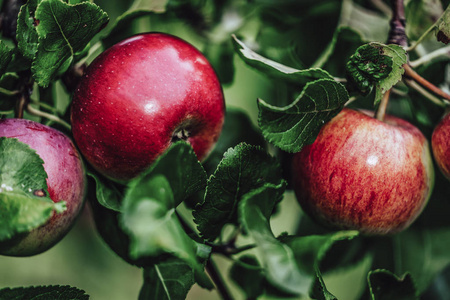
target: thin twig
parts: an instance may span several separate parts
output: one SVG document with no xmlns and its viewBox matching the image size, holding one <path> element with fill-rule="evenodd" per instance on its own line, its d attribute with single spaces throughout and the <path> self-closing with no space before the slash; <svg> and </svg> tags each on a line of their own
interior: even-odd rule
<svg viewBox="0 0 450 300">
<path fill-rule="evenodd" d="M 425 55 L 416 60 L 412 61 L 410 61 L 410 66 L 414 68 L 419 66 L 441 56 L 445 56 L 444 55 L 450 56 L 450 45 L 436 50 Z"/>
<path fill-rule="evenodd" d="M 417 40 L 410 46 L 406 49 L 409 52 L 415 50 L 420 43 L 434 30 L 437 28 L 437 25 L 436 25 L 439 20 L 431 26 L 420 36 L 418 40 Z"/>
<path fill-rule="evenodd" d="M 376 119 L 382 121 L 384 121 L 384 119 L 386 112 L 387 107 L 389 100 L 391 89 L 390 89 L 386 91 L 383 96 L 381 102 L 380 102 L 376 112 Z"/>
<path fill-rule="evenodd" d="M 228 289 L 224 283 L 224 281 L 217 267 L 211 257 L 207 262 L 206 265 L 206 269 L 211 278 L 215 284 L 217 289 L 218 289 L 219 293 L 223 300 L 232 300 L 233 298 L 231 294 Z"/>
<path fill-rule="evenodd" d="M 435 96 L 429 92 L 421 86 L 415 81 L 410 79 L 404 79 L 404 82 L 409 86 L 418 92 L 433 103 L 441 107 L 445 107 L 446 106 L 443 100 Z"/>
<path fill-rule="evenodd" d="M 435 94 L 445 99 L 450 101 L 450 95 L 445 92 L 421 76 L 416 72 L 407 64 L 406 64 L 402 66 L 404 67 L 405 71 L 404 75 L 412 79 Z"/>
<path fill-rule="evenodd" d="M 7 96 L 14 96 L 19 94 L 21 92 L 18 90 L 11 90 L 13 91 L 3 88 L 4 87 L 0 87 L 0 93 Z"/>
<path fill-rule="evenodd" d="M 47 113 L 34 108 L 29 104 L 26 107 L 26 111 L 31 114 L 37 116 L 45 118 L 61 125 L 62 125 L 69 130 L 71 130 L 71 125 L 60 118 L 52 114 Z"/>
</svg>

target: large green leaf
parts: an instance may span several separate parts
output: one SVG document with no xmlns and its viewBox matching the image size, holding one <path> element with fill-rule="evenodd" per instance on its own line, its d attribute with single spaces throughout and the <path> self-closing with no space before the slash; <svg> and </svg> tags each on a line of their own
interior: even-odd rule
<svg viewBox="0 0 450 300">
<path fill-rule="evenodd" d="M 298 268 L 293 251 L 289 246 L 277 240 L 273 234 L 271 229 L 269 220 L 275 206 L 282 199 L 285 187 L 284 183 L 277 186 L 269 184 L 245 194 L 242 200 L 239 204 L 239 219 L 245 231 L 254 241 L 257 246 L 258 254 L 260 255 L 265 272 L 267 280 L 276 287 L 285 292 L 298 295 L 307 295 L 313 282 L 313 277 L 303 270 Z"/>
<path fill-rule="evenodd" d="M 334 117 L 341 111 L 349 97 L 345 87 L 341 84 L 332 80 L 326 79 L 322 79 L 308 83 L 298 97 L 290 105 L 283 107 L 278 107 L 271 105 L 260 99 L 258 102 L 259 114 L 259 125 L 265 138 L 271 143 L 285 151 L 290 152 L 299 152 L 305 145 L 313 143 L 323 125 Z"/>
<path fill-rule="evenodd" d="M 107 14 L 100 9 L 97 5 L 89 2 L 84 2 L 74 5 L 68 4 L 60 0 L 42 0 L 36 8 L 35 19 L 39 21 L 36 29 L 39 37 L 37 51 L 32 66 L 33 75 L 37 82 L 42 86 L 47 86 L 57 76 L 67 70 L 75 54 L 84 49 L 93 37 L 106 25 L 109 20 Z"/>
<path fill-rule="evenodd" d="M 122 214 L 119 215 L 120 224 L 122 228 L 130 237 L 130 258 L 137 259 L 143 257 L 157 257 L 163 254 L 168 253 L 184 261 L 188 264 L 201 276 L 201 280 L 207 284 L 208 280 L 203 273 L 203 266 L 197 258 L 197 244 L 188 236 L 179 220 L 175 210 L 177 204 L 174 197 L 169 181 L 162 175 L 158 174 L 153 176 L 147 176 L 127 189 L 122 205 Z"/>
<path fill-rule="evenodd" d="M 85 291 L 78 289 L 74 287 L 66 286 L 58 286 L 45 286 L 27 287 L 9 288 L 5 288 L 0 290 L 0 299 L 5 299 L 24 300 L 35 299 L 58 300 L 88 300 L 89 298 Z"/>
<path fill-rule="evenodd" d="M 10 61 L 11 61 L 12 57 L 12 52 L 9 48 L 4 42 L 0 40 L 0 77 L 2 77 L 6 70 Z"/>
<path fill-rule="evenodd" d="M 88 175 L 95 180 L 95 189 L 96 193 L 95 197 L 99 203 L 105 207 L 105 208 L 110 209 L 116 211 L 120 211 L 121 207 L 121 202 L 123 198 L 123 192 L 120 185 L 92 171 L 88 171 Z"/>
<path fill-rule="evenodd" d="M 242 143 L 237 146 L 228 150 L 214 173 L 209 179 L 203 204 L 198 205 L 193 213 L 195 222 L 202 236 L 206 239 L 212 241 L 219 237 L 224 224 L 237 224 L 237 208 L 239 203 L 244 195 L 254 189 L 262 186 L 267 183 L 279 184 L 281 181 L 281 170 L 277 161 L 261 148 L 254 146 Z"/>
<path fill-rule="evenodd" d="M 65 202 L 54 203 L 48 196 L 47 185 L 46 181 L 47 175 L 43 167 L 43 161 L 36 152 L 27 145 L 14 138 L 10 138 L 0 137 L 0 240 L 11 239 L 14 235 L 27 232 L 45 223 L 52 215 L 55 210 L 58 212 L 65 210 Z"/>
<path fill-rule="evenodd" d="M 144 283 L 139 295 L 139 300 L 151 300 L 155 299 L 168 300 L 182 300 L 186 299 L 187 294 L 195 282 L 193 269 L 182 260 L 175 258 L 171 258 L 167 260 L 144 269 Z"/>
<path fill-rule="evenodd" d="M 235 50 L 243 60 L 247 64 L 268 76 L 269 76 L 285 80 L 295 84 L 304 84 L 310 81 L 326 78 L 329 79 L 334 79 L 327 71 L 319 68 L 315 68 L 300 70 L 281 64 L 264 57 L 253 51 L 237 38 L 233 34 L 233 41 L 235 46 Z"/>
</svg>

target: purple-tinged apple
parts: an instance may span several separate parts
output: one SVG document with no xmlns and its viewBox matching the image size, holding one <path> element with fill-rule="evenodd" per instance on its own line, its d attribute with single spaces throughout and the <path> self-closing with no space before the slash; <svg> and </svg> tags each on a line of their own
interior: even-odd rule
<svg viewBox="0 0 450 300">
<path fill-rule="evenodd" d="M 435 128 L 433 132 L 431 141 L 432 149 L 435 159 L 440 169 L 446 178 L 450 180 L 450 112 L 445 115 Z"/>
<path fill-rule="evenodd" d="M 304 211 L 317 221 L 334 228 L 358 230 L 363 234 L 372 235 L 394 234 L 407 228 L 422 212 L 431 194 L 434 183 L 434 171 L 428 142 L 421 132 L 414 126 L 406 121 L 393 116 L 386 116 L 383 122 L 372 117 L 373 113 L 366 111 L 358 111 L 345 108 L 334 118 L 323 127 L 314 143 L 306 146 L 299 152 L 294 154 L 292 166 L 293 185 L 298 200 Z"/>
<path fill-rule="evenodd" d="M 55 202 L 66 201 L 66 210 L 59 214 L 54 213 L 46 223 L 5 243 L 0 246 L 0 255 L 27 256 L 38 254 L 47 250 L 63 238 L 73 225 L 83 206 L 86 192 L 87 184 L 84 167 L 81 157 L 71 140 L 66 135 L 55 129 L 34 121 L 23 119 L 1 119 L 0 124 L 0 137 L 16 138 L 21 142 L 26 144 L 36 152 L 44 162 L 43 167 L 47 174 L 48 196 Z"/>
<path fill-rule="evenodd" d="M 136 176 L 154 162 L 157 157 L 166 151 L 173 141 L 181 139 L 189 142 L 200 160 L 206 157 L 219 137 L 224 120 L 225 106 L 222 88 L 214 70 L 205 57 L 195 47 L 181 39 L 164 33 L 146 33 L 131 37 L 113 46 L 102 53 L 90 64 L 74 93 L 71 114 L 72 129 L 75 142 L 83 155 L 96 170 L 111 179 L 126 181 Z"/>
</svg>

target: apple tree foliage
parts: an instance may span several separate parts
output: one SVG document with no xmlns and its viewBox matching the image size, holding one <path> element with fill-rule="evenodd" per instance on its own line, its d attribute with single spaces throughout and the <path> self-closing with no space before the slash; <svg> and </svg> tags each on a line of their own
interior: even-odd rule
<svg viewBox="0 0 450 300">
<path fill-rule="evenodd" d="M 272 219 L 281 218 L 291 210 L 285 199 L 292 196 L 288 173 L 290 154 L 313 142 L 323 125 L 339 113 L 344 106 L 376 109 L 387 91 L 391 91 L 388 113 L 404 118 L 419 127 L 428 138 L 449 102 L 416 85 L 414 77 L 406 74 L 403 65 L 409 62 L 415 71 L 446 93 L 450 90 L 448 48 L 441 42 L 448 43 L 450 32 L 448 1 L 419 0 L 403 1 L 336 0 L 316 1 L 276 0 L 193 0 L 84 1 L 80 0 L 2 0 L 1 5 L 0 76 L 0 113 L 3 118 L 25 117 L 53 126 L 70 135 L 70 97 L 86 65 L 103 50 L 126 37 L 145 31 L 161 31 L 180 36 L 198 47 L 212 63 L 226 91 L 237 85 L 240 99 L 228 99 L 224 128 L 218 143 L 205 161 L 199 162 L 189 144 L 177 142 L 146 171 L 127 183 L 114 182 L 89 169 L 89 202 L 99 235 L 114 252 L 130 264 L 142 269 L 143 283 L 138 299 L 185 299 L 194 284 L 206 289 L 217 289 L 223 299 L 308 299 L 338 299 L 340 291 L 326 287 L 339 274 L 359 274 L 360 284 L 342 279 L 338 283 L 356 291 L 355 299 L 445 299 L 440 282 L 450 282 L 450 220 L 450 190 L 444 177 L 437 171 L 433 194 L 425 211 L 409 229 L 393 236 L 377 237 L 362 236 L 356 231 L 341 231 L 320 227 L 301 212 L 278 234 L 272 228 Z M 35 152 L 15 139 L 0 138 L 0 242 L 42 225 L 54 212 L 64 210 L 64 205 L 52 203 L 49 198 L 34 196 L 33 191 L 47 189 L 42 161 Z M 83 290 L 65 285 L 23 288 L 0 287 L 0 299 L 88 299 Z M 409 48 L 389 41 L 395 28 L 393 6 L 403 4 Z M 251 84 L 239 85 L 237 75 L 242 68 L 268 83 L 262 96 L 245 99 Z M 214 261 L 217 256 L 228 257 L 230 269 L 217 268 Z"/>
</svg>

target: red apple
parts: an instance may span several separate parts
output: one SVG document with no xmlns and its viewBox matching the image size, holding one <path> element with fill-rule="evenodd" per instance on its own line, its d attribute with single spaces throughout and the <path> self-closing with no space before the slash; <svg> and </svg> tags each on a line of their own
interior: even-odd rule
<svg viewBox="0 0 450 300">
<path fill-rule="evenodd" d="M 131 37 L 113 46 L 98 56 L 87 69 L 85 74 L 74 94 L 71 116 L 74 139 L 81 152 L 94 168 L 107 177 L 121 181 L 131 179 L 145 169 L 176 140 L 183 139 L 190 143 L 199 159 L 205 158 L 219 137 L 224 119 L 225 105 L 222 89 L 214 70 L 204 56 L 190 44 L 176 37 L 161 33 L 147 33 Z"/>
<path fill-rule="evenodd" d="M 383 123 L 365 113 L 349 109 L 345 109 L 323 127 L 314 143 L 305 147 L 293 156 L 293 183 L 297 198 L 302 207 L 308 214 L 321 223 L 344 229 L 355 229 L 364 234 L 372 235 L 396 233 L 408 227 L 418 216 L 424 208 L 431 194 L 434 182 L 434 172 L 428 142 L 421 132 L 411 124 L 401 119 L 387 115 Z"/>
<path fill-rule="evenodd" d="M 450 111 L 443 118 L 436 127 L 433 132 L 431 141 L 433 153 L 436 161 L 440 169 L 446 178 L 450 179 Z"/>
<path fill-rule="evenodd" d="M 0 255 L 26 256 L 38 254 L 48 249 L 59 241 L 69 230 L 83 207 L 87 183 L 83 164 L 79 154 L 71 140 L 64 134 L 52 128 L 36 122 L 24 119 L 2 119 L 0 123 L 0 137 L 8 137 L 15 138 L 33 148 L 44 162 L 43 166 L 47 174 L 48 195 L 54 202 L 65 201 L 68 208 L 62 213 L 54 214 L 48 222 L 26 234 L 0 245 Z"/>
</svg>

